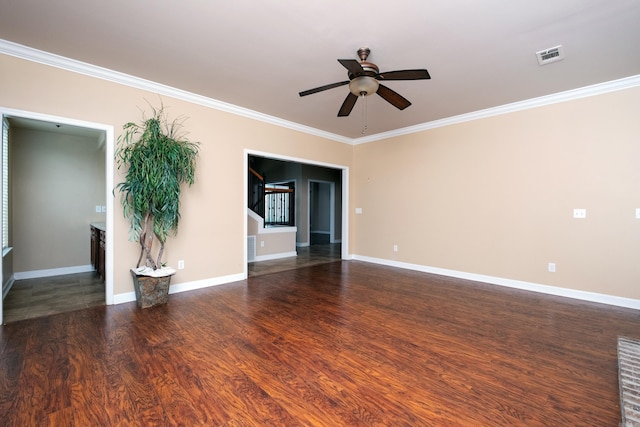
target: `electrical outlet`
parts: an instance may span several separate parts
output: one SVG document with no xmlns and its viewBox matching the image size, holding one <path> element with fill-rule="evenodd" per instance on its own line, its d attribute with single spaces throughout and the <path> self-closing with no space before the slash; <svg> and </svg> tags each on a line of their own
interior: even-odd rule
<svg viewBox="0 0 640 427">
<path fill-rule="evenodd" d="M 100 213 L 102 212 L 101 207 L 102 206 L 96 205 L 95 207 L 95 211 L 96 213 Z"/>
<path fill-rule="evenodd" d="M 184 260 L 178 260 L 178 269 L 184 269 L 185 267 Z"/>
<path fill-rule="evenodd" d="M 551 272 L 556 272 L 556 264 L 554 263 L 548 263 L 548 271 Z"/>
<path fill-rule="evenodd" d="M 264 241 L 260 241 L 260 247 L 264 247 L 265 246 L 265 242 Z"/>
<path fill-rule="evenodd" d="M 586 209 L 574 209 L 573 212 L 573 217 L 576 218 L 582 219 L 586 218 Z"/>
<path fill-rule="evenodd" d="M 398 245 L 393 245 L 393 250 L 394 252 L 398 252 Z"/>
<path fill-rule="evenodd" d="M 640 208 L 636 208 L 635 214 L 635 218 L 638 219 L 640 219 Z"/>
</svg>

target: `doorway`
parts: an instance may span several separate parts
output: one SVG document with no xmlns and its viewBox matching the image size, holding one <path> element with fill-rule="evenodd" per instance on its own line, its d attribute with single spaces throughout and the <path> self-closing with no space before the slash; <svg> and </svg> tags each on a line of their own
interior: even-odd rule
<svg viewBox="0 0 640 427">
<path fill-rule="evenodd" d="M 249 199 L 254 200 L 253 187 L 249 189 L 249 168 L 265 178 L 265 182 L 296 182 L 299 188 L 295 188 L 296 246 L 297 256 L 289 256 L 282 258 L 249 263 L 248 249 L 255 236 L 247 236 L 247 222 L 245 218 L 245 276 L 297 268 L 310 265 L 342 259 L 348 259 L 348 167 L 344 166 L 321 163 L 307 160 L 245 150 L 245 209 L 248 213 L 245 217 L 249 216 Z M 315 237 L 321 235 L 324 245 L 316 244 Z"/>
<path fill-rule="evenodd" d="M 5 323 L 4 301 L 16 280 L 45 280 L 49 277 L 52 287 L 69 277 L 75 285 L 86 280 L 86 273 L 91 270 L 89 236 L 89 222 L 81 224 L 85 217 L 77 218 L 76 211 L 81 210 L 88 220 L 102 220 L 105 228 L 105 252 L 106 278 L 102 285 L 104 290 L 103 303 L 113 304 L 113 197 L 111 191 L 113 179 L 114 132 L 112 126 L 60 117 L 10 109 L 0 109 L 3 122 L 9 124 L 9 139 L 17 135 L 26 143 L 15 153 L 23 156 L 21 161 L 46 162 L 48 157 L 54 157 L 46 172 L 38 177 L 30 176 L 31 181 L 26 185 L 18 171 L 12 171 L 19 165 L 11 163 L 19 158 L 12 156 L 12 151 L 3 151 L 3 160 L 9 169 L 9 188 L 14 190 L 7 194 L 3 184 L 3 197 L 9 200 L 12 209 L 4 211 L 1 216 L 3 228 L 8 230 L 10 239 L 3 249 L 3 260 L 0 271 L 3 287 L 3 299 L 0 305 L 0 323 Z M 74 186 L 72 181 L 85 172 L 101 175 L 93 197 L 89 198 Z M 74 251 L 82 251 L 87 256 L 70 264 L 58 260 L 67 240 L 73 242 Z M 75 233 L 67 231 L 62 235 L 56 233 L 70 225 L 63 222 L 73 222 Z M 66 184 L 54 190 L 46 185 L 57 180 Z M 69 192 L 75 194 L 81 201 L 67 203 Z M 44 253 L 34 245 L 34 238 L 36 243 L 46 247 Z M 30 227 L 40 230 L 34 233 L 23 232 Z M 13 212 L 17 201 L 23 210 Z M 56 226 L 56 218 L 66 218 Z M 11 141 L 10 146 L 20 141 Z M 21 194 L 11 194 L 17 191 Z"/>
<path fill-rule="evenodd" d="M 308 211 L 309 233 L 309 246 L 336 243 L 335 232 L 335 182 L 310 179 L 308 183 L 309 197 L 308 195 L 309 207 Z"/>
</svg>

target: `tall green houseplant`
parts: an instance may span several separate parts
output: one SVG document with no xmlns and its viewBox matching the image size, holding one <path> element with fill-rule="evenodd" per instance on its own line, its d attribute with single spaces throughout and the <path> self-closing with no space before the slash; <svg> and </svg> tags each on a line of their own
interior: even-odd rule
<svg viewBox="0 0 640 427">
<path fill-rule="evenodd" d="M 138 241 L 140 245 L 140 253 L 136 267 L 138 270 L 144 260 L 144 266 L 155 271 L 163 266 L 162 258 L 167 237 L 176 234 L 180 216 L 180 197 L 183 184 L 192 185 L 195 179 L 195 167 L 198 154 L 199 143 L 189 141 L 181 130 L 184 119 L 180 118 L 169 121 L 162 105 L 160 108 L 152 108 L 152 116 L 139 123 L 130 122 L 123 125 L 123 132 L 118 139 L 118 146 L 116 152 L 116 162 L 118 169 L 126 169 L 126 179 L 115 187 L 120 191 L 124 214 L 130 221 L 130 240 Z M 159 246 L 154 248 L 154 240 L 158 240 Z"/>
</svg>

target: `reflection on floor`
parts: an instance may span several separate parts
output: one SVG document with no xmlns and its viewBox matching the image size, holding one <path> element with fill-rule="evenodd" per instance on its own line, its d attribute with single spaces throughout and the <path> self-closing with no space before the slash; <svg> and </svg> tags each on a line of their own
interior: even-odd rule
<svg viewBox="0 0 640 427">
<path fill-rule="evenodd" d="M 15 282 L 3 302 L 4 323 L 82 309 L 88 307 L 105 304 L 105 288 L 96 272 L 88 272 L 60 276 L 19 280 Z"/>
<path fill-rule="evenodd" d="M 104 285 L 95 272 L 76 274 L 16 281 L 3 302 L 4 323 L 82 309 L 88 307 L 105 304 L 105 290 Z M 297 248 L 298 256 L 282 259 L 258 262 L 248 264 L 248 277 L 283 271 L 340 260 L 341 256 L 341 243 L 308 246 Z"/>
<path fill-rule="evenodd" d="M 294 257 L 265 261 L 248 263 L 248 275 L 249 277 L 283 271 L 340 260 L 341 258 L 341 243 L 335 243 L 333 244 L 314 245 L 306 247 L 301 247 L 297 248 L 298 256 Z"/>
</svg>

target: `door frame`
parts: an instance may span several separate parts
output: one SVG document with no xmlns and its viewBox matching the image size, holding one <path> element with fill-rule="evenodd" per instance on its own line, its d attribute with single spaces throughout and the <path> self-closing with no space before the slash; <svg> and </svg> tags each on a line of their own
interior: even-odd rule
<svg viewBox="0 0 640 427">
<path fill-rule="evenodd" d="M 113 273 L 114 265 L 114 199 L 112 191 L 114 187 L 114 176 L 115 132 L 113 126 L 105 124 L 85 121 L 72 118 L 51 115 L 22 110 L 0 107 L 0 118 L 21 118 L 30 119 L 92 129 L 104 132 L 105 154 L 105 178 L 106 214 L 105 223 L 106 221 L 105 281 L 105 302 L 108 306 L 114 304 L 114 277 Z M 0 325 L 4 324 L 3 315 L 3 301 L 0 301 Z M 0 262 L 0 284 L 4 281 L 4 274 L 2 270 L 2 262 Z M 0 224 L 5 221 L 0 211 Z"/>
<path fill-rule="evenodd" d="M 243 187 L 242 191 L 243 197 L 243 255 L 244 259 L 243 268 L 243 276 L 246 280 L 248 276 L 247 245 L 247 235 L 248 181 L 249 156 L 258 156 L 276 160 L 305 164 L 341 170 L 342 196 L 342 210 L 341 214 L 342 218 L 341 243 L 341 259 L 346 260 L 352 259 L 349 253 L 348 237 L 349 235 L 349 206 L 348 202 L 349 198 L 349 167 L 344 165 L 332 164 L 301 158 L 254 150 L 245 148 L 243 159 Z"/>
<path fill-rule="evenodd" d="M 329 206 L 330 214 L 329 212 L 330 243 L 336 243 L 335 234 L 335 182 L 331 181 L 322 180 L 316 179 L 307 179 L 307 188 L 309 195 L 308 199 L 307 214 L 307 221 L 309 225 L 307 232 L 307 240 L 311 245 L 311 229 L 310 225 L 311 215 L 311 199 L 310 195 L 311 191 L 311 183 L 328 184 L 330 193 Z"/>
</svg>

